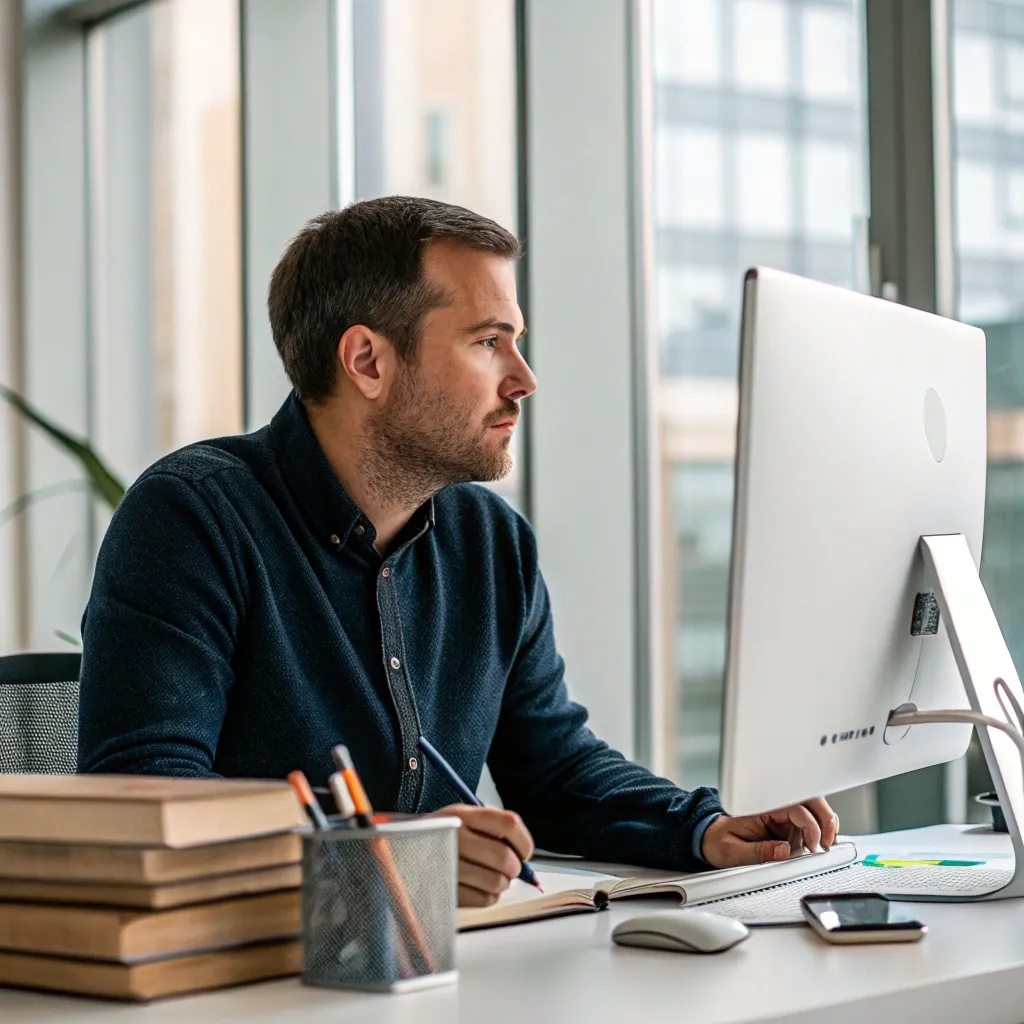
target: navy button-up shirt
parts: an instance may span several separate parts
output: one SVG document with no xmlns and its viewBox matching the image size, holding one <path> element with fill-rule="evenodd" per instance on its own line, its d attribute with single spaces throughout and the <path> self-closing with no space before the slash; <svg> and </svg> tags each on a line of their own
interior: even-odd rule
<svg viewBox="0 0 1024 1024">
<path fill-rule="evenodd" d="M 345 492 L 316 440 L 301 403 L 292 395 L 269 426 L 252 434 L 191 445 L 157 462 L 130 488 L 112 519 L 100 552 L 83 628 L 79 758 L 81 771 L 279 777 L 298 767 L 321 787 L 332 770 L 330 747 L 348 744 L 373 804 L 382 809 L 424 813 L 458 800 L 441 776 L 418 755 L 417 736 L 426 735 L 474 789 L 486 761 L 505 805 L 519 812 L 541 848 L 682 870 L 700 867 L 700 838 L 721 807 L 713 789 L 686 792 L 621 757 L 586 728 L 586 711 L 569 699 L 532 531 L 524 519 L 488 489 L 470 484 L 446 487 L 414 515 L 383 558 L 373 547 L 375 530 Z"/>
</svg>

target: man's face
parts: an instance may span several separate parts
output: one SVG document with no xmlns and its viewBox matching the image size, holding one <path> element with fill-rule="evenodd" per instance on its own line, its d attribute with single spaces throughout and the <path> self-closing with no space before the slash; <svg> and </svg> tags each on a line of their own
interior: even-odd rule
<svg viewBox="0 0 1024 1024">
<path fill-rule="evenodd" d="M 525 331 L 511 266 L 505 258 L 448 241 L 430 243 L 424 257 L 424 275 L 447 295 L 447 303 L 427 313 L 414 360 L 400 363 L 384 409 L 372 425 L 375 433 L 404 471 L 438 487 L 457 482 L 496 480 L 506 475 L 513 465 L 509 447 L 519 414 L 519 401 L 536 391 L 536 379 L 519 352 L 518 343 Z"/>
</svg>

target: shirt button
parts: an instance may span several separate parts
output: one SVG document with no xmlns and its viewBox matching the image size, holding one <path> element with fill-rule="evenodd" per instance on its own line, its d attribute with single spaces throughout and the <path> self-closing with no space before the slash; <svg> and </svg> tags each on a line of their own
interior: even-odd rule
<svg viewBox="0 0 1024 1024">
<path fill-rule="evenodd" d="M 418 760 L 414 757 L 410 757 L 408 764 L 410 769 L 414 771 L 418 769 Z"/>
<path fill-rule="evenodd" d="M 341 541 L 337 534 L 332 534 L 329 539 L 331 544 L 334 546 L 340 546 Z"/>
<path fill-rule="evenodd" d="M 401 666 L 400 660 L 397 657 L 393 656 L 390 659 L 390 664 L 392 668 L 396 670 L 400 668 Z"/>
<path fill-rule="evenodd" d="M 355 526 L 354 531 L 357 536 L 363 536 L 365 532 L 365 528 L 361 524 Z"/>
<path fill-rule="evenodd" d="M 388 567 L 384 567 L 381 572 L 382 578 L 388 578 L 390 575 L 390 570 Z"/>
</svg>

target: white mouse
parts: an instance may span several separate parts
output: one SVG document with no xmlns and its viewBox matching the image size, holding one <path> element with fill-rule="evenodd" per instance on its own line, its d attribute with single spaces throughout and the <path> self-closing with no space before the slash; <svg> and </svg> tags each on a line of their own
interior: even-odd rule
<svg viewBox="0 0 1024 1024">
<path fill-rule="evenodd" d="M 612 931 L 612 940 L 622 945 L 680 952 L 709 953 L 724 951 L 747 938 L 751 932 L 742 922 L 721 915 L 699 910 L 681 910 L 660 912 L 631 918 L 619 923 Z"/>
</svg>

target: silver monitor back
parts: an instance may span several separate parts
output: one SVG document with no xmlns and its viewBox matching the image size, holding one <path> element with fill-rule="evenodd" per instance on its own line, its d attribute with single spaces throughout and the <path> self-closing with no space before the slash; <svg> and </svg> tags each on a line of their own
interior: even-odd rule
<svg viewBox="0 0 1024 1024">
<path fill-rule="evenodd" d="M 963 533 L 976 566 L 981 559 L 986 471 L 986 365 L 984 332 L 951 319 L 761 267 L 748 273 L 745 284 L 741 346 L 740 403 L 721 775 L 723 804 L 733 814 L 754 813 L 957 758 L 967 750 L 970 725 L 939 725 L 886 732 L 889 713 L 909 700 L 922 708 L 968 708 L 967 697 L 941 621 L 936 635 L 914 636 L 911 631 L 916 596 L 927 591 L 919 542 L 922 535 Z"/>
</svg>

